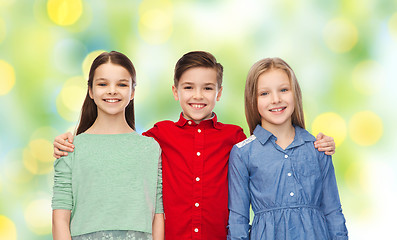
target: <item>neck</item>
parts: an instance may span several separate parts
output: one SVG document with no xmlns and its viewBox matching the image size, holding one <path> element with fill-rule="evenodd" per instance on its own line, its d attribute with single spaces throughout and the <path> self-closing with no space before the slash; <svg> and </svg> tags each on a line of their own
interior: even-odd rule
<svg viewBox="0 0 397 240">
<path fill-rule="evenodd" d="M 98 112 L 98 116 L 97 118 L 91 127 L 85 131 L 85 133 L 94 134 L 116 134 L 129 133 L 134 131 L 128 124 L 125 118 L 124 113 L 123 114 L 113 115 L 102 114 L 101 112 Z"/>
<path fill-rule="evenodd" d="M 276 143 L 282 148 L 284 149 L 288 147 L 292 142 L 294 140 L 295 134 L 295 129 L 291 123 L 286 124 L 282 125 L 274 125 L 270 124 L 262 123 L 262 127 L 272 133 L 277 139 Z"/>
</svg>

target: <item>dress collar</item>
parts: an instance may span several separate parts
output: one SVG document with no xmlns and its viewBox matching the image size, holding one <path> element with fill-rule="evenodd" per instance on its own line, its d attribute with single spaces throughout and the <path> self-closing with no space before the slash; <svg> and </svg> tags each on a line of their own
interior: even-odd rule
<svg viewBox="0 0 397 240">
<path fill-rule="evenodd" d="M 301 145 L 305 143 L 306 142 L 313 142 L 317 139 L 306 130 L 298 126 L 294 126 L 295 130 L 295 136 L 293 141 L 288 148 L 289 148 Z M 259 124 L 258 124 L 255 129 L 253 133 L 261 144 L 265 144 L 269 139 L 272 136 L 276 137 L 270 132 L 265 129 Z"/>
</svg>

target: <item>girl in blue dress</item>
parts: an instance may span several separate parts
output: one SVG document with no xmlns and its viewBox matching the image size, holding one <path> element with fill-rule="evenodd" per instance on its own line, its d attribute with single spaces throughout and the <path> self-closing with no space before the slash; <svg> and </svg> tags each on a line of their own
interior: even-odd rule
<svg viewBox="0 0 397 240">
<path fill-rule="evenodd" d="M 331 157 L 315 149 L 314 145 L 315 137 L 305 130 L 301 91 L 294 73 L 288 64 L 279 58 L 266 58 L 254 64 L 250 70 L 247 78 L 245 90 L 245 113 L 252 136 L 234 146 L 231 152 L 229 162 L 229 212 L 228 239 L 266 239 L 305 240 L 348 239 L 344 216 L 342 212 L 334 170 Z M 251 228 L 249 224 L 250 218 L 250 206 L 252 206 L 254 217 Z"/>
</svg>

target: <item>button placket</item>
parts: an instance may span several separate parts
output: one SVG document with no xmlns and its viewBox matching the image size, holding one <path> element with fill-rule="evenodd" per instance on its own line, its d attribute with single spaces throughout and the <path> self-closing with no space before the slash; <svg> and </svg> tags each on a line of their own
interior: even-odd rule
<svg viewBox="0 0 397 240">
<path fill-rule="evenodd" d="M 202 174 L 204 167 L 205 160 L 204 155 L 205 157 L 204 150 L 204 131 L 202 126 L 195 125 L 193 132 L 194 138 L 194 148 L 193 171 L 193 175 L 194 179 L 193 190 L 192 215 L 192 223 L 193 239 L 201 239 L 201 235 L 202 213 L 200 204 L 202 201 L 202 193 L 203 189 Z"/>
</svg>

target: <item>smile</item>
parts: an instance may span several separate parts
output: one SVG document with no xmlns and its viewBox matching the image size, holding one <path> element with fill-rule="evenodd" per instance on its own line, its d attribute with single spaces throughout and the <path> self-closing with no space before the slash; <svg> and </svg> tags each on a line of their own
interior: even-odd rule
<svg viewBox="0 0 397 240">
<path fill-rule="evenodd" d="M 120 99 L 104 99 L 105 102 L 113 103 L 121 101 Z"/>
<path fill-rule="evenodd" d="M 207 105 L 205 104 L 189 104 L 190 106 L 196 109 L 201 109 L 205 107 Z"/>
<path fill-rule="evenodd" d="M 286 107 L 281 107 L 279 108 L 274 108 L 269 110 L 269 111 L 274 112 L 278 112 L 282 111 L 286 109 Z"/>
</svg>

